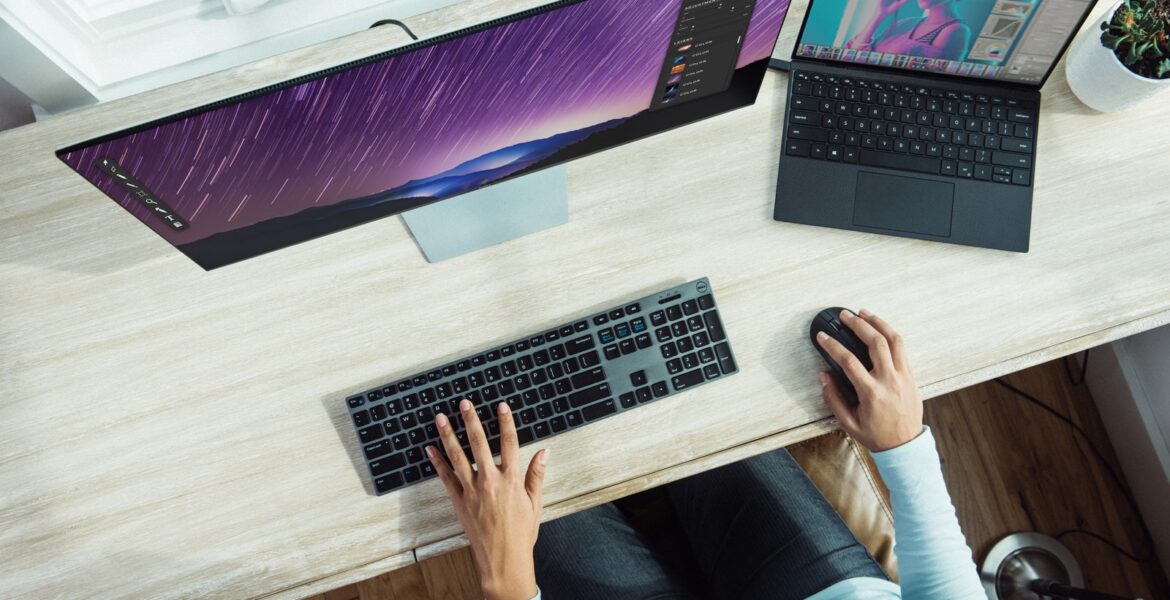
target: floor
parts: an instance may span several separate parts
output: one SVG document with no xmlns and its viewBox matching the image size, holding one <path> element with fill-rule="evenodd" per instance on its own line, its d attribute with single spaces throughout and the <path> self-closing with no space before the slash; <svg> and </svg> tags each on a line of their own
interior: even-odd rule
<svg viewBox="0 0 1170 600">
<path fill-rule="evenodd" d="M 1140 522 L 1087 445 L 1069 426 L 992 381 L 931 400 L 926 405 L 926 421 L 934 431 L 943 459 L 943 470 L 964 531 L 977 559 L 981 559 L 1000 537 L 1017 531 L 1034 531 L 1054 535 L 1069 529 L 1085 529 L 1103 535 L 1131 552 L 1143 552 Z M 481 597 L 471 553 L 464 549 L 311 598 L 317 600 L 477 600 Z M 1083 568 L 1087 587 L 1120 596 L 1170 599 L 1170 587 L 1156 560 L 1137 565 L 1095 538 L 1079 533 L 1062 537 Z M 1073 385 L 1062 361 L 1054 361 L 1008 376 L 1005 380 L 1040 399 L 1081 426 L 1115 470 L 1119 469 L 1086 385 Z"/>
</svg>

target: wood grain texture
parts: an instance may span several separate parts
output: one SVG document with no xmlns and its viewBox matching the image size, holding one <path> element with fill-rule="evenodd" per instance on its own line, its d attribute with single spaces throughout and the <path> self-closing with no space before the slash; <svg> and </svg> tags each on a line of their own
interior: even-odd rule
<svg viewBox="0 0 1170 600">
<path fill-rule="evenodd" d="M 697 276 L 711 276 L 743 372 L 731 379 L 547 441 L 554 455 L 546 492 L 550 518 L 674 477 L 815 435 L 829 427 L 812 371 L 820 365 L 805 336 L 808 318 L 826 305 L 868 306 L 903 329 L 929 395 L 1170 321 L 1170 209 L 1157 150 L 1170 133 L 1170 104 L 1154 103 L 1128 113 L 1097 116 L 1071 98 L 1059 68 L 1045 91 L 1031 254 L 1021 255 L 772 222 L 786 76 L 769 73 L 755 106 L 574 162 L 569 166 L 572 219 L 570 224 L 437 265 L 426 264 L 399 219 L 386 219 L 210 273 L 203 272 L 54 157 L 57 148 L 402 44 L 404 35 L 381 28 L 0 134 L 0 175 L 0 515 L 0 596 L 265 597 L 303 597 L 369 577 L 417 549 L 453 537 L 459 529 L 436 481 L 382 498 L 371 497 L 341 400 L 351 392 Z M 541 3 L 515 0 L 477 0 L 415 18 L 409 24 L 422 36 L 434 35 Z M 788 49 L 803 12 L 797 2 L 784 33 Z"/>
<path fill-rule="evenodd" d="M 1085 528 L 1107 536 L 1129 549 L 1142 549 L 1139 517 L 1133 513 L 1081 439 L 1065 425 L 990 382 L 939 397 L 926 404 L 926 419 L 938 441 L 944 472 L 965 536 L 980 561 L 1002 536 L 1021 531 L 1038 531 L 1053 535 L 1070 528 Z M 1082 566 L 1088 587 L 1114 594 L 1148 598 L 1170 598 L 1170 589 L 1157 561 L 1141 565 L 1126 560 L 1112 549 L 1092 539 L 1074 535 L 1064 540 Z M 1006 377 L 1011 383 L 1029 391 L 1085 428 L 1115 470 L 1118 464 L 1086 386 L 1070 386 L 1057 360 Z M 446 568 L 445 577 L 458 578 L 475 568 L 469 553 L 457 560 L 455 552 L 428 559 L 435 575 Z M 409 568 L 383 576 L 391 579 L 411 577 Z M 438 599 L 435 595 L 422 595 L 417 600 Z M 452 558 L 447 562 L 437 562 L 444 557 Z"/>
<path fill-rule="evenodd" d="M 1139 519 L 1082 438 L 1064 423 L 993 382 L 958 391 L 927 403 L 925 419 L 935 433 L 943 463 L 944 475 L 966 537 L 980 561 L 1000 538 L 1011 533 L 1033 531 L 1053 535 L 1078 527 L 1104 536 L 1132 552 L 1145 550 Z M 1089 588 L 1125 597 L 1170 598 L 1170 588 L 1157 560 L 1137 565 L 1097 540 L 1075 533 L 1062 539 L 1079 562 Z M 1010 383 L 1035 396 L 1082 427 L 1118 475 L 1121 471 L 1087 386 L 1071 386 L 1058 360 L 1004 378 Z"/>
</svg>

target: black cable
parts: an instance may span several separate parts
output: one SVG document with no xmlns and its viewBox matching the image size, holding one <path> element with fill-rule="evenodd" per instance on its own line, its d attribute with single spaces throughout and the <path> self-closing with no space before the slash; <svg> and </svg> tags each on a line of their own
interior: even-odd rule
<svg viewBox="0 0 1170 600">
<path fill-rule="evenodd" d="M 413 41 L 418 41 L 419 39 L 405 23 L 395 19 L 383 19 L 371 24 L 370 29 L 386 25 L 394 25 L 400 27 Z"/>
<path fill-rule="evenodd" d="M 1089 355 L 1090 349 L 1086 349 L 1082 354 L 1080 374 L 1077 378 L 1073 377 L 1071 368 L 1069 365 L 1069 357 L 1065 356 L 1062 360 L 1067 378 L 1070 384 L 1075 387 L 1084 383 L 1087 372 Z"/>
<path fill-rule="evenodd" d="M 1093 442 L 1085 430 L 1066 416 L 1030 394 L 1016 387 L 1000 378 L 996 378 L 994 382 L 1032 403 L 1068 425 L 1081 436 L 1114 483 L 1118 491 L 1123 495 L 1131 510 L 1138 520 L 1143 538 L 1143 544 L 1147 549 L 1140 558 L 1133 553 L 1122 550 L 1118 545 L 1095 533 L 1079 529 L 1066 530 L 1054 537 L 1059 537 L 1073 533 L 1081 533 L 1091 536 L 1108 544 L 1135 562 L 1147 562 L 1153 558 L 1154 554 L 1152 537 L 1147 529 L 1136 502 L 1120 477 Z"/>
<path fill-rule="evenodd" d="M 1153 557 L 1147 557 L 1141 558 L 1134 555 L 1119 546 L 1110 540 L 1094 532 L 1077 528 L 1063 531 L 1052 537 L 1060 540 L 1069 535 L 1074 534 L 1080 534 L 1089 536 L 1109 546 L 1130 560 L 1136 562 L 1148 562 Z"/>
</svg>

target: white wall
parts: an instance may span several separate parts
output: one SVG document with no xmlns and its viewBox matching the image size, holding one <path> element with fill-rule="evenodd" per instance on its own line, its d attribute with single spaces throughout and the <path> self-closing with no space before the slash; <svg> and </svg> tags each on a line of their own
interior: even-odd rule
<svg viewBox="0 0 1170 600">
<path fill-rule="evenodd" d="M 17 127 L 34 121 L 30 100 L 23 94 L 4 79 L 0 79 L 0 131 Z"/>
<path fill-rule="evenodd" d="M 1093 349 L 1086 378 L 1100 414 L 1128 482 L 1154 540 L 1164 570 L 1170 573 L 1170 326 L 1166 326 Z"/>
</svg>

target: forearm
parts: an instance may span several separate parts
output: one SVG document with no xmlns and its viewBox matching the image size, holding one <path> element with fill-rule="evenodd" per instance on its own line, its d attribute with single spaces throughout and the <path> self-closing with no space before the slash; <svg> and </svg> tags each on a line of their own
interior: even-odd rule
<svg viewBox="0 0 1170 600">
<path fill-rule="evenodd" d="M 908 599 L 945 597 L 981 599 L 985 596 L 942 475 L 940 461 L 931 432 L 927 427 L 920 436 L 900 447 L 873 455 L 885 482 L 889 488 L 895 523 L 895 552 L 898 558 L 903 597 Z"/>
</svg>

